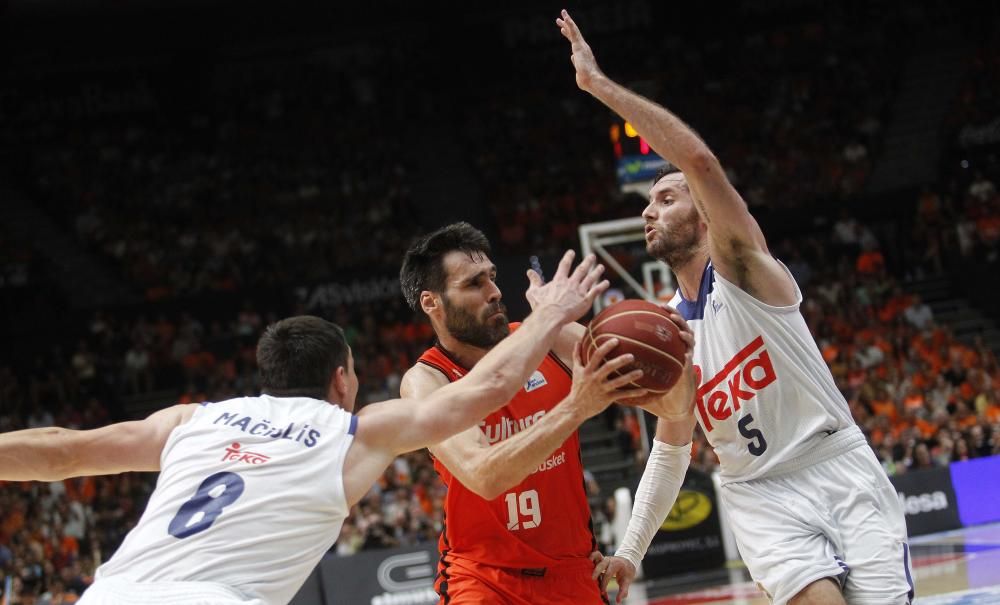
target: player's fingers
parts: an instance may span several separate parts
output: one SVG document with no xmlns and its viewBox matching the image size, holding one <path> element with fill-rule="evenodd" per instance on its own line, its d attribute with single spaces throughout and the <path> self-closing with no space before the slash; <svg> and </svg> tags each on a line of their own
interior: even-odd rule
<svg viewBox="0 0 1000 605">
<path fill-rule="evenodd" d="M 608 583 L 613 575 L 613 572 L 609 569 L 605 569 L 598 579 L 601 592 L 606 594 Z"/>
<path fill-rule="evenodd" d="M 559 263 L 557 269 L 554 279 L 561 278 L 559 277 L 565 278 L 569 276 L 573 261 L 575 257 L 575 251 L 569 248 L 564 254 Z"/>
<path fill-rule="evenodd" d="M 599 563 L 604 559 L 603 554 L 598 550 L 594 550 L 590 555 L 590 559 L 595 565 Z"/>
<path fill-rule="evenodd" d="M 693 334 L 689 332 L 685 332 L 681 331 L 680 336 L 681 340 L 687 345 L 688 349 L 694 348 L 695 340 Z"/>
<path fill-rule="evenodd" d="M 586 336 L 580 339 L 580 341 L 577 345 L 573 347 L 573 353 L 572 358 L 574 367 L 583 367 L 582 356 L 582 348 L 585 344 Z"/>
<path fill-rule="evenodd" d="M 614 395 L 616 400 L 629 399 L 645 395 L 646 389 L 635 384 L 641 379 L 643 375 L 642 370 L 634 370 L 620 376 L 613 377 L 604 383 L 606 391 Z M 632 394 L 631 390 L 639 390 L 643 392 L 637 394 Z"/>
<path fill-rule="evenodd" d="M 629 588 L 631 583 L 631 579 L 627 577 L 618 577 L 619 590 L 616 601 L 617 603 L 621 603 L 628 596 Z"/>
<path fill-rule="evenodd" d="M 598 346 L 591 356 L 586 368 L 589 372 L 596 372 L 603 362 L 604 364 L 604 358 L 621 342 L 616 338 L 611 338 Z M 603 379 L 604 375 L 602 373 L 601 378 Z"/>
<path fill-rule="evenodd" d="M 572 28 L 579 31 L 576 26 L 576 21 L 573 21 L 573 17 L 570 16 L 569 12 L 564 8 L 562 11 L 563 21 Z"/>
<path fill-rule="evenodd" d="M 589 270 L 583 278 L 581 282 L 582 289 L 588 290 L 596 284 L 605 270 L 605 268 L 603 264 L 598 263 Z"/>
<path fill-rule="evenodd" d="M 612 373 L 617 371 L 634 361 L 634 355 L 630 354 L 623 354 L 606 361 L 601 367 L 599 371 L 599 375 L 602 380 L 606 380 Z M 632 374 L 630 371 L 626 376 Z"/>
<path fill-rule="evenodd" d="M 560 31 L 574 46 L 577 44 L 578 40 L 577 30 L 569 24 L 569 22 L 565 19 L 559 19 L 557 21 L 560 27 Z"/>
<path fill-rule="evenodd" d="M 527 276 L 531 287 L 539 287 L 543 285 L 541 277 L 534 269 L 527 269 Z"/>
<path fill-rule="evenodd" d="M 592 579 L 596 580 L 600 580 L 602 575 L 605 574 L 608 564 L 608 560 L 603 560 L 596 564 L 594 569 L 592 573 Z"/>
<path fill-rule="evenodd" d="M 573 282 L 578 283 L 582 285 L 585 279 L 596 263 L 596 256 L 593 254 L 587 254 L 573 272 L 570 278 Z"/>
<path fill-rule="evenodd" d="M 672 321 L 676 324 L 681 331 L 692 331 L 688 323 L 682 315 L 677 311 L 669 306 L 665 306 L 664 309 L 670 317 Z"/>
<path fill-rule="evenodd" d="M 615 392 L 616 401 L 620 403 L 644 397 L 650 392 L 646 389 L 642 388 L 634 388 L 632 389 L 622 389 Z"/>
<path fill-rule="evenodd" d="M 607 280 L 603 280 L 589 289 L 585 297 L 586 300 L 591 303 L 596 299 L 596 297 L 605 292 L 610 286 L 610 282 Z"/>
</svg>

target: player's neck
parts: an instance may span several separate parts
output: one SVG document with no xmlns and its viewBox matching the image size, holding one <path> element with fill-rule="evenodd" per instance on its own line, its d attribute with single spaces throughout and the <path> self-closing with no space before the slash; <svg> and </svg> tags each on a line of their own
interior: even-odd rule
<svg viewBox="0 0 1000 605">
<path fill-rule="evenodd" d="M 488 350 L 465 343 L 458 340 L 448 333 L 438 334 L 438 341 L 439 345 L 453 360 L 466 369 L 471 369 L 481 359 L 488 353 Z"/>
<path fill-rule="evenodd" d="M 685 300 L 694 301 L 698 299 L 699 292 L 703 274 L 707 263 L 709 262 L 709 257 L 707 247 L 702 247 L 693 255 L 683 265 L 671 267 L 677 279 L 679 288 L 682 296 Z"/>
</svg>

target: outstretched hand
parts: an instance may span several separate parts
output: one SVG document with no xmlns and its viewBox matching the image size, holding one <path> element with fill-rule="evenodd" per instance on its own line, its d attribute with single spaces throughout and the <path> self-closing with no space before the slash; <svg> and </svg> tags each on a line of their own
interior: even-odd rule
<svg viewBox="0 0 1000 605">
<path fill-rule="evenodd" d="M 556 22 L 563 36 L 570 40 L 572 53 L 571 60 L 576 71 L 576 80 L 580 89 L 589 92 L 592 84 L 604 75 L 597 63 L 593 53 L 576 24 L 565 8 L 561 13 L 561 18 L 557 18 Z"/>
<path fill-rule="evenodd" d="M 599 280 L 605 268 L 596 262 L 596 258 L 593 254 L 589 255 L 571 272 L 575 251 L 567 250 L 560 262 L 557 270 L 551 281 L 543 283 L 541 276 L 533 270 L 528 270 L 529 287 L 526 293 L 526 297 L 534 312 L 544 307 L 551 307 L 560 312 L 566 322 L 574 321 L 584 315 L 591 308 L 595 298 L 606 290 L 610 284 L 607 280 Z"/>
</svg>

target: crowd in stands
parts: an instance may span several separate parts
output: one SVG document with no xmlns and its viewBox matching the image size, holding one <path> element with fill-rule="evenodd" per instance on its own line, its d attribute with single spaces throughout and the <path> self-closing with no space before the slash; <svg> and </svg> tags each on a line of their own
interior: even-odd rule
<svg viewBox="0 0 1000 605">
<path fill-rule="evenodd" d="M 397 120 L 399 104 L 377 86 L 346 85 L 315 65 L 282 66 L 266 75 L 223 82 L 214 107 L 169 118 L 120 116 L 62 127 L 31 123 L 18 134 L 28 144 L 26 191 L 52 214 L 66 216 L 66 230 L 112 265 L 151 302 L 218 292 L 236 293 L 317 281 L 358 269 L 393 273 L 418 224 L 406 156 L 391 140 L 367 138 L 364 120 Z M 972 167 L 954 166 L 947 186 L 930 186 L 914 200 L 910 233 L 865 224 L 846 210 L 822 230 L 769 241 L 804 290 L 803 313 L 854 416 L 889 475 L 1000 453 L 1000 364 L 985 341 L 960 341 L 921 298 L 906 292 L 906 280 L 945 273 L 957 257 L 997 261 L 1000 256 L 1000 162 L 988 151 L 971 151 Z M 891 96 L 894 39 L 875 26 L 856 37 L 842 35 L 843 22 L 796 24 L 741 38 L 729 45 L 660 49 L 676 59 L 669 79 L 649 84 L 706 134 L 754 210 L 766 211 L 848 199 L 863 189 Z M 302 308 L 276 308 L 248 298 L 226 315 L 160 311 L 96 312 L 76 335 L 21 365 L 0 365 L 0 432 L 54 424 L 86 430 L 126 416 L 128 401 L 167 391 L 168 403 L 218 400 L 257 392 L 254 344 L 267 323 Z M 496 222 L 499 252 L 542 253 L 578 246 L 575 227 L 582 222 L 636 215 L 635 199 L 618 193 L 606 114 L 576 90 L 511 93 L 487 88 L 470 95 L 462 136 L 477 143 L 472 163 Z M 71 604 L 135 523 L 154 484 L 151 475 L 129 474 L 49 483 L 0 483 L 0 576 L 13 577 L 18 603 Z M 400 457 L 352 512 L 334 549 L 338 554 L 435 541 L 442 527 L 444 490 L 425 452 Z M 326 315 L 346 328 L 362 387 L 359 404 L 396 396 L 401 375 L 432 340 L 431 330 L 396 301 L 327 309 Z M 995 120 L 998 53 L 989 45 L 979 54 L 974 77 L 991 83 L 964 87 L 952 126 L 955 133 Z M 0 270 L 14 283 L 33 262 L 30 247 L 0 232 Z M 628 410 L 608 416 L 624 451 L 641 465 L 636 417 Z M 614 505 L 588 477 L 599 541 L 607 547 Z M 711 472 L 718 462 L 699 430 L 693 467 Z M 546 69 L 569 81 L 565 52 Z M 630 59 L 630 46 L 622 39 L 608 63 Z M 849 61 L 859 49 L 880 61 Z M 739 106 L 703 100 L 744 98 Z"/>
<path fill-rule="evenodd" d="M 679 115 L 688 117 L 725 163 L 729 174 L 752 208 L 780 209 L 842 200 L 860 192 L 878 145 L 900 60 L 897 29 L 873 27 L 847 34 L 852 22 L 843 16 L 834 19 L 776 26 L 766 33 L 752 32 L 734 40 L 716 40 L 699 35 L 697 44 L 684 44 L 681 38 L 658 37 L 659 43 L 637 43 L 632 35 L 595 41 L 595 51 L 606 72 L 652 98 L 665 101 Z M 575 244 L 578 224 L 635 214 L 637 202 L 617 194 L 616 169 L 609 129 L 618 127 L 598 103 L 571 86 L 572 70 L 563 54 L 554 54 L 551 63 L 525 57 L 535 70 L 548 74 L 551 89 L 507 91 L 500 88 L 479 90 L 468 105 L 464 133 L 468 147 L 479 150 L 473 161 L 499 229 L 501 249 L 510 251 L 555 252 Z M 649 64 L 654 56 L 670 57 L 669 69 Z M 855 57 L 879 57 L 866 62 Z"/>
<path fill-rule="evenodd" d="M 31 152 L 14 156 L 19 184 L 75 235 L 78 242 L 108 261 L 131 286 L 151 301 L 204 294 L 305 284 L 361 272 L 393 270 L 417 226 L 406 157 L 398 138 L 369 136 L 368 124 L 398 131 L 392 94 L 363 79 L 353 80 L 325 64 L 292 61 L 250 70 L 223 65 L 214 74 L 211 89 L 189 93 L 193 98 L 176 98 L 183 93 L 143 92 L 149 98 L 136 111 L 92 120 L 26 120 L 16 125 L 18 146 Z M 180 114 L 169 107 L 179 102 L 198 106 Z M 118 85 L 137 86 L 127 79 Z"/>
</svg>

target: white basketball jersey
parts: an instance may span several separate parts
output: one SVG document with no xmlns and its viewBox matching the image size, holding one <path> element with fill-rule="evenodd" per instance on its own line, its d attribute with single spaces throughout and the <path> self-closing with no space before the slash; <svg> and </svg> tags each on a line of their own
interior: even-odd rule
<svg viewBox="0 0 1000 605">
<path fill-rule="evenodd" d="M 96 579 L 117 577 L 137 582 L 208 582 L 230 586 L 248 597 L 271 603 L 288 603 L 335 541 L 349 509 L 343 488 L 344 459 L 353 439 L 357 418 L 337 406 L 313 399 L 260 396 L 203 404 L 188 421 L 171 432 L 161 456 L 161 473 L 143 516 L 111 559 L 99 568 Z"/>
<path fill-rule="evenodd" d="M 717 274 L 709 262 L 704 270 L 697 301 L 684 300 L 678 292 L 670 302 L 685 318 L 695 333 L 694 365 L 698 384 L 695 415 L 720 460 L 722 482 L 744 481 L 808 466 L 863 443 L 865 438 L 853 421 L 846 402 L 836 385 L 799 310 L 801 294 L 796 284 L 796 304 L 778 308 L 761 302 Z"/>
</svg>

